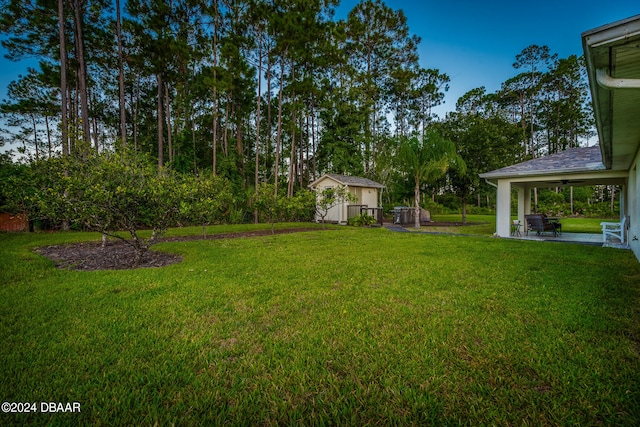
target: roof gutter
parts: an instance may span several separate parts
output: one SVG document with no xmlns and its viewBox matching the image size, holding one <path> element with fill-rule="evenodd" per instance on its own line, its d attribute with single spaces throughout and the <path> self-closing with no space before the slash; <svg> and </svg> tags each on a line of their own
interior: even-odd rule
<svg viewBox="0 0 640 427">
<path fill-rule="evenodd" d="M 498 187 L 498 185 L 488 180 L 490 179 L 486 178 L 484 179 L 486 183 L 492 186 L 497 189 Z"/>
<path fill-rule="evenodd" d="M 617 89 L 640 89 L 640 79 L 630 79 L 614 78 L 609 75 L 605 69 L 600 68 L 596 70 L 596 75 L 597 81 L 599 85 L 606 89 L 612 90 Z"/>
</svg>

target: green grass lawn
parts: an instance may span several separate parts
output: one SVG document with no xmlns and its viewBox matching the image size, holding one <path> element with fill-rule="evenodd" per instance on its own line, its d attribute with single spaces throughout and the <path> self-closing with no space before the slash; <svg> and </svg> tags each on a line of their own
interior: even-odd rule
<svg viewBox="0 0 640 427">
<path fill-rule="evenodd" d="M 452 233 L 457 234 L 485 235 L 489 236 L 494 234 L 496 230 L 496 219 L 495 215 L 467 215 L 467 225 L 463 225 L 447 227 L 439 226 L 427 226 L 421 227 L 421 231 L 432 232 Z M 444 214 L 442 215 L 432 215 L 432 221 L 437 222 L 443 222 L 462 223 L 462 214 Z"/>
<path fill-rule="evenodd" d="M 584 218 L 576 217 L 578 218 L 561 218 L 560 221 L 562 224 L 562 232 L 572 232 L 587 233 L 602 234 L 602 229 L 601 222 L 606 221 L 616 221 L 612 219 Z"/>
<path fill-rule="evenodd" d="M 237 239 L 163 243 L 157 249 L 182 255 L 184 261 L 164 268 L 92 272 L 57 270 L 50 261 L 32 252 L 36 246 L 100 239 L 95 233 L 0 234 L 0 374 L 2 402 L 80 402 L 81 413 L 0 414 L 1 425 L 281 425 L 597 425 L 640 426 L 640 265 L 631 252 L 599 247 L 465 236 L 395 233 L 382 229 L 334 228 L 330 230 Z M 230 232 L 238 227 L 210 227 L 209 232 Z M 195 228 L 172 230 L 172 234 L 201 232 Z"/>
</svg>

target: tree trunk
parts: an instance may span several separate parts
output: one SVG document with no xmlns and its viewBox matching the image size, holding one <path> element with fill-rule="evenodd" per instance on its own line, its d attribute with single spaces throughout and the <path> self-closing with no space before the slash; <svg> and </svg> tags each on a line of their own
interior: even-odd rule
<svg viewBox="0 0 640 427">
<path fill-rule="evenodd" d="M 162 168 L 164 165 L 164 153 L 163 136 L 164 132 L 163 127 L 163 99 L 162 93 L 163 83 L 161 75 L 157 74 L 156 76 L 157 80 L 158 93 L 157 94 L 157 112 L 158 134 L 158 168 Z"/>
<path fill-rule="evenodd" d="M 218 1 L 213 2 L 215 8 L 214 19 L 213 49 L 213 122 L 213 139 L 212 143 L 213 155 L 212 164 L 213 172 L 212 170 L 213 176 L 217 176 L 217 139 L 218 105 L 217 82 L 217 45 L 218 23 Z"/>
<path fill-rule="evenodd" d="M 148 242 L 146 242 L 138 236 L 135 229 L 130 229 L 129 232 L 132 238 L 132 243 L 131 243 L 134 248 L 135 252 L 134 261 L 134 265 L 136 266 L 140 264 L 145 254 L 149 248 L 149 242 L 153 241 L 155 237 L 155 229 L 152 235 Z"/>
<path fill-rule="evenodd" d="M 31 118 L 33 129 L 34 142 L 35 150 L 35 155 L 37 161 L 39 158 L 39 151 L 37 133 L 37 125 L 35 117 L 35 115 L 31 114 Z"/>
<path fill-rule="evenodd" d="M 297 171 L 296 158 L 295 132 L 294 129 L 293 136 L 293 140 L 291 144 L 290 158 L 289 173 L 288 187 L 287 192 L 287 197 L 291 198 L 293 195 L 295 184 L 295 179 Z M 295 109 L 294 111 L 294 121 L 295 119 Z M 294 126 L 295 129 L 295 123 Z"/>
<path fill-rule="evenodd" d="M 123 52 L 121 25 L 121 21 L 120 0 L 116 0 L 116 27 L 118 50 L 119 85 L 119 97 L 120 119 L 120 129 L 122 146 L 126 148 L 126 115 L 125 92 L 124 85 Z"/>
<path fill-rule="evenodd" d="M 48 115 L 45 115 L 45 123 L 47 138 L 48 157 L 50 158 L 52 155 L 52 151 L 51 136 Z"/>
<path fill-rule="evenodd" d="M 75 31 L 77 49 L 78 69 L 78 79 L 79 83 L 82 127 L 84 146 L 83 151 L 89 149 L 91 145 L 90 124 L 88 110 L 88 96 L 86 78 L 86 67 L 84 55 L 83 24 L 81 9 L 82 9 L 82 0 L 74 0 L 75 18 Z"/>
<path fill-rule="evenodd" d="M 296 119 L 296 95 L 293 91 L 291 100 L 292 106 L 292 136 L 290 156 L 289 169 L 289 176 L 287 193 L 287 197 L 291 198 L 293 196 L 293 192 L 295 184 L 296 164 L 296 130 L 297 126 Z M 295 63 L 292 58 L 291 67 L 291 78 L 292 82 L 295 82 Z"/>
<path fill-rule="evenodd" d="M 261 105 L 261 92 L 262 70 L 262 40 L 260 37 L 258 40 L 259 47 L 258 60 L 258 89 L 256 99 L 256 129 L 255 152 L 255 157 L 254 184 L 256 197 L 258 196 L 259 184 L 259 164 L 260 142 Z M 254 223 L 258 224 L 259 220 L 258 210 L 254 209 Z M 260 28 L 257 28 L 259 35 L 260 33 Z"/>
<path fill-rule="evenodd" d="M 174 153 L 173 150 L 174 150 L 172 142 L 171 112 L 170 107 L 169 91 L 168 84 L 164 83 L 165 93 L 166 113 L 167 135 L 168 149 L 169 159 L 169 163 L 173 162 Z"/>
<path fill-rule="evenodd" d="M 571 186 L 570 189 L 570 209 L 572 216 L 574 213 L 574 207 L 573 190 L 573 186 Z"/>
<path fill-rule="evenodd" d="M 420 184 L 418 180 L 417 179 L 415 183 L 414 194 L 415 209 L 414 228 L 416 229 L 420 229 Z"/>
<path fill-rule="evenodd" d="M 223 144 L 222 146 L 223 152 L 227 157 L 228 155 L 228 135 L 229 107 L 230 103 L 231 102 L 227 101 L 225 108 L 224 130 L 223 139 Z"/>
<path fill-rule="evenodd" d="M 92 117 L 91 119 L 91 123 L 90 123 L 94 137 L 94 144 L 95 152 L 98 153 L 99 151 L 99 147 L 98 126 L 98 122 L 96 117 Z M 88 90 L 88 98 L 91 104 L 94 105 L 95 103 L 95 99 L 92 92 Z"/>
<path fill-rule="evenodd" d="M 67 56 L 66 49 L 66 42 L 64 22 L 64 4 L 63 0 L 58 0 L 59 37 L 60 50 L 60 73 L 61 81 L 60 85 L 61 105 L 61 134 L 62 152 L 63 156 L 69 155 L 70 153 L 68 142 L 68 125 L 67 121 L 68 115 L 67 108 L 68 104 L 67 91 L 67 73 L 66 60 Z"/>
<path fill-rule="evenodd" d="M 615 186 L 610 186 L 610 212 L 614 212 L 615 191 Z"/>
<path fill-rule="evenodd" d="M 312 101 L 311 110 L 311 136 L 312 142 L 313 162 L 313 166 L 312 181 L 315 181 L 317 177 L 317 165 L 316 160 L 317 156 L 316 155 L 315 126 L 315 99 L 312 93 L 311 103 Z"/>
<path fill-rule="evenodd" d="M 305 118 L 306 134 L 304 139 L 305 141 L 305 152 L 304 167 L 305 179 L 308 184 L 309 180 L 310 176 L 309 171 L 310 168 L 309 163 L 310 154 L 309 150 L 310 146 L 309 142 L 310 132 L 310 115 L 308 112 Z M 302 177 L 301 173 L 300 187 L 303 188 L 304 183 Z M 302 154 L 301 159 L 302 161 Z"/>
<path fill-rule="evenodd" d="M 467 223 L 467 200 L 465 196 L 463 199 L 462 197 L 462 222 L 465 226 Z"/>
<path fill-rule="evenodd" d="M 236 151 L 238 155 L 237 159 L 238 171 L 239 174 L 242 179 L 243 183 L 245 182 L 244 167 L 244 158 L 243 135 L 243 126 L 242 119 L 239 112 L 236 115 L 237 119 L 236 124 Z M 236 108 L 233 109 L 236 110 Z"/>
<path fill-rule="evenodd" d="M 134 150 L 137 151 L 138 147 L 138 126 L 137 121 L 139 108 L 140 90 L 139 74 L 136 80 L 135 103 L 134 101 L 133 121 L 133 130 Z"/>
<path fill-rule="evenodd" d="M 267 129 L 265 145 L 264 157 L 264 161 L 265 175 L 267 172 L 267 160 L 271 153 L 271 134 L 272 130 L 271 123 L 271 79 L 272 75 L 271 70 L 271 56 L 267 54 L 267 116 Z M 266 180 L 270 179 L 267 176 L 265 179 Z"/>
<path fill-rule="evenodd" d="M 217 175 L 217 127 L 217 93 L 215 85 L 214 87 L 214 97 L 213 110 L 214 108 L 213 115 L 213 137 L 212 146 L 213 152 L 212 154 L 213 158 L 212 160 L 213 176 Z"/>
<path fill-rule="evenodd" d="M 189 122 L 191 133 L 192 138 L 193 158 L 194 175 L 198 175 L 197 162 L 196 139 L 195 127 L 194 118 L 194 109 L 192 104 L 189 116 Z"/>
<path fill-rule="evenodd" d="M 280 151 L 281 145 L 282 123 L 283 90 L 284 82 L 285 60 L 287 52 L 286 48 L 281 59 L 280 85 L 279 90 L 278 120 L 277 128 L 275 162 L 274 185 L 275 189 L 275 193 L 277 196 L 278 188 L 278 177 L 279 171 Z"/>
<path fill-rule="evenodd" d="M 533 92 L 532 90 L 530 97 L 530 124 L 531 138 L 530 142 L 531 146 L 531 152 L 533 153 L 533 157 L 536 158 L 537 156 L 535 150 L 534 133 L 535 129 L 534 128 L 534 119 L 535 115 L 534 111 Z M 533 91 L 534 85 L 534 73 L 535 69 L 532 65 L 531 80 L 531 88 Z"/>
<path fill-rule="evenodd" d="M 304 118 L 302 112 L 299 116 L 299 128 L 300 132 L 299 139 L 298 164 L 298 175 L 297 173 L 299 187 L 302 188 L 303 186 L 303 175 L 305 170 L 304 159 L 304 131 L 303 133 L 304 125 Z"/>
<path fill-rule="evenodd" d="M 98 131 L 99 129 L 98 122 L 97 118 L 93 117 L 91 121 L 92 123 L 94 139 L 94 144 L 96 152 L 99 152 L 99 142 L 100 140 Z"/>
</svg>

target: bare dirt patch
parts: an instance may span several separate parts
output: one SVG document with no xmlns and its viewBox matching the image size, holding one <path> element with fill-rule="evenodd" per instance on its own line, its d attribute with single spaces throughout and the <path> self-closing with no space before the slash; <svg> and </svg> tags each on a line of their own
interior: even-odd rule
<svg viewBox="0 0 640 427">
<path fill-rule="evenodd" d="M 180 256 L 168 253 L 151 250 L 147 251 L 139 264 L 135 266 L 135 252 L 132 246 L 126 242 L 109 240 L 104 248 L 100 242 L 89 242 L 73 244 L 42 247 L 35 249 L 35 252 L 52 260 L 58 268 L 82 271 L 107 270 L 121 270 L 139 268 L 150 268 L 166 266 L 183 261 Z M 260 230 L 250 232 L 215 234 L 206 237 L 206 240 L 212 240 L 272 235 L 271 230 Z M 161 239 L 160 242 L 175 242 L 180 241 L 203 240 L 204 236 L 175 236 Z M 276 230 L 273 234 L 280 234 L 319 230 L 315 228 L 293 228 Z"/>
</svg>

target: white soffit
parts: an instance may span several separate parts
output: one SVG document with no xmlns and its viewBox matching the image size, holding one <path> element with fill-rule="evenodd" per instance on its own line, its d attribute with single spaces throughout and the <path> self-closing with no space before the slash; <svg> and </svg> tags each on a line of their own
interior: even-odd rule
<svg viewBox="0 0 640 427">
<path fill-rule="evenodd" d="M 631 80 L 640 79 L 640 15 L 585 32 L 582 36 L 585 55 L 598 131 L 602 148 L 603 162 L 608 169 L 617 170 L 628 170 L 640 145 L 640 88 L 623 87 L 615 89 L 608 88 L 598 85 L 597 70 L 601 69 L 600 73 L 606 72 L 611 79 L 619 79 Z"/>
</svg>

